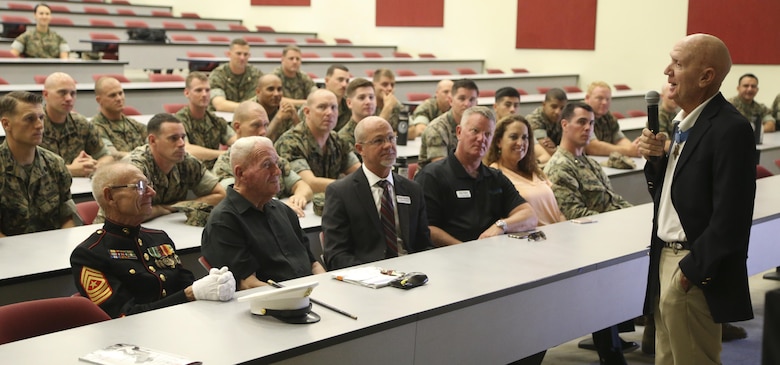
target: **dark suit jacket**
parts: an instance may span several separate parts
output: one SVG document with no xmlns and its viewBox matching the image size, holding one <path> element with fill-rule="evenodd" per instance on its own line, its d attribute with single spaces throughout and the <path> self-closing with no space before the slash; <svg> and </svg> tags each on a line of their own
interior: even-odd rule
<svg viewBox="0 0 780 365">
<path fill-rule="evenodd" d="M 337 269 L 379 260 L 386 258 L 385 252 L 386 246 L 379 216 L 364 170 L 360 168 L 352 174 L 329 185 L 326 191 L 326 201 L 323 213 L 322 226 L 324 234 L 324 261 L 328 269 Z M 396 203 L 402 239 L 406 250 L 410 253 L 422 251 L 432 247 L 423 197 L 421 187 L 416 183 L 393 173 L 393 177 L 396 196 L 409 196 L 410 204 Z"/>
<path fill-rule="evenodd" d="M 695 285 L 702 289 L 713 318 L 718 323 L 753 319 L 746 264 L 749 237 L 752 221 L 755 192 L 755 144 L 750 124 L 719 92 L 703 110 L 690 132 L 674 172 L 671 188 L 671 200 L 679 216 L 688 240 L 692 245 L 690 253 L 682 259 L 679 265 L 685 276 Z M 651 312 L 660 287 L 658 269 L 662 243 L 656 234 L 658 227 L 658 208 L 668 156 L 655 163 L 647 163 L 645 169 L 649 189 L 655 204 L 648 285 L 645 304 L 645 313 Z"/>
</svg>

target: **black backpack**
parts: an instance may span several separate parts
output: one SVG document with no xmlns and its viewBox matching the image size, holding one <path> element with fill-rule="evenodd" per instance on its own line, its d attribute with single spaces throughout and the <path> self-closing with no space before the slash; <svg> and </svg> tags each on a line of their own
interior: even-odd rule
<svg viewBox="0 0 780 365">
<path fill-rule="evenodd" d="M 127 31 L 130 40 L 139 41 L 151 42 L 158 43 L 166 43 L 168 39 L 167 38 L 165 29 L 134 28 Z"/>
</svg>

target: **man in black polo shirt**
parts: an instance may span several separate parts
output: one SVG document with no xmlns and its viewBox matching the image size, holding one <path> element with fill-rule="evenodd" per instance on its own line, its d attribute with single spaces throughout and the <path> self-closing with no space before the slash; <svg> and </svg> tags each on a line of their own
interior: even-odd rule
<svg viewBox="0 0 780 365">
<path fill-rule="evenodd" d="M 456 130 L 458 141 L 455 151 L 450 153 L 447 158 L 431 163 L 420 171 L 415 179 L 422 187 L 426 203 L 432 243 L 437 246 L 451 245 L 473 240 L 485 238 L 511 232 L 530 230 L 536 227 L 537 219 L 530 205 L 520 196 L 511 182 L 500 172 L 481 164 L 490 142 L 495 128 L 495 116 L 489 108 L 476 106 L 466 110 Z"/>
</svg>

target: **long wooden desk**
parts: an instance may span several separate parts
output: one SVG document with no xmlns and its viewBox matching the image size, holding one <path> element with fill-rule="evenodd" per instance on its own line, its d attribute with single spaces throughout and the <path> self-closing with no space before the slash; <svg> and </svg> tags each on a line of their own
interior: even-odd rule
<svg viewBox="0 0 780 365">
<path fill-rule="evenodd" d="M 259 363 L 365 363 L 388 364 L 475 363 L 507 363 L 637 315 L 641 312 L 648 263 L 647 253 L 653 206 L 645 205 L 598 215 L 596 224 L 578 225 L 565 222 L 543 227 L 548 241 L 530 242 L 501 236 L 382 261 L 375 265 L 402 271 L 424 271 L 431 279 L 427 285 L 409 292 L 389 288 L 374 290 L 336 281 L 325 274 L 293 280 L 289 284 L 317 281 L 320 285 L 312 292 L 315 298 L 359 316 L 353 320 L 316 306 L 312 308 L 323 318 L 320 323 L 304 326 L 286 325 L 272 318 L 251 316 L 246 303 L 198 301 L 16 342 L 0 346 L 0 354 L 3 358 L 32 363 L 78 363 L 79 356 L 114 343 L 131 343 L 181 355 L 210 364 Z M 775 189 L 780 177 L 757 180 L 757 195 L 748 261 L 749 273 L 754 274 L 775 266 L 780 260 L 780 252 L 772 235 L 780 225 L 780 196 Z M 159 330 L 160 323 L 174 323 L 178 336 L 149 336 Z M 19 264 L 0 254 L 0 269 Z M 238 295 L 274 289 L 258 288 Z M 221 333 L 217 337 L 199 335 L 204 333 Z"/>
<path fill-rule="evenodd" d="M 89 26 L 91 19 L 109 20 L 117 26 L 123 26 L 127 20 L 138 20 L 146 22 L 150 28 L 163 28 L 163 22 L 173 22 L 182 24 L 189 29 L 195 29 L 195 23 L 212 23 L 217 29 L 228 30 L 230 24 L 239 25 L 243 22 L 237 19 L 197 18 L 168 17 L 154 16 L 150 14 L 123 15 L 114 13 L 106 14 L 94 14 L 79 12 L 72 12 L 70 13 L 64 13 L 54 14 L 54 16 L 68 18 L 76 25 L 82 25 Z M 31 11 L 24 10 L 4 9 L 0 9 L 0 15 L 8 15 L 23 16 L 33 21 L 33 15 Z M 85 6 L 100 7 L 105 4 L 93 4 Z"/>
<path fill-rule="evenodd" d="M 55 59 L 37 59 L 27 58 L 23 59 L 15 58 L 0 58 L 0 69 L 2 69 L 2 77 L 11 84 L 30 84 L 34 82 L 34 76 L 39 75 L 48 75 L 54 72 L 64 72 L 70 75 L 79 83 L 84 83 L 95 82 L 92 78 L 92 74 L 123 74 L 126 62 L 112 61 L 63 60 Z M 21 85 L 2 85 L 10 89 Z"/>
</svg>

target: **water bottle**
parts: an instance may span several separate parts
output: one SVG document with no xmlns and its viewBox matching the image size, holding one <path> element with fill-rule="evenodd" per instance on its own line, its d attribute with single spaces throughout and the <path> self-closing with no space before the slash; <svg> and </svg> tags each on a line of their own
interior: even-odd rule
<svg viewBox="0 0 780 365">
<path fill-rule="evenodd" d="M 754 119 L 752 124 L 754 135 L 754 137 L 756 145 L 758 145 L 762 144 L 764 131 L 763 130 L 762 116 L 761 115 L 757 115 Z"/>
<path fill-rule="evenodd" d="M 402 105 L 399 115 L 399 120 L 397 128 L 397 145 L 403 146 L 407 145 L 407 139 L 409 123 L 409 117 L 408 108 L 406 105 Z"/>
<path fill-rule="evenodd" d="M 395 169 L 397 174 L 407 178 L 409 177 L 409 169 L 407 161 L 407 157 L 403 156 L 399 156 L 396 160 L 395 166 L 396 168 Z"/>
</svg>

